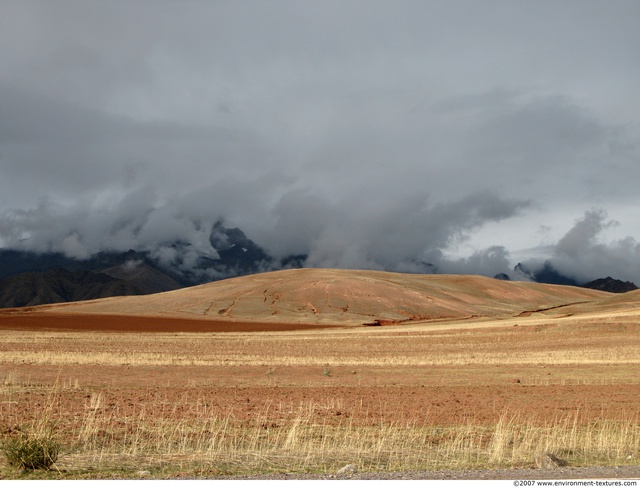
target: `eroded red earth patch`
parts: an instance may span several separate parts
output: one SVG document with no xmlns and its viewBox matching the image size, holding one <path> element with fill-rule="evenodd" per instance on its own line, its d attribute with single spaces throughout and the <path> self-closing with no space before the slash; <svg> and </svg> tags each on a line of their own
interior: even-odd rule
<svg viewBox="0 0 640 487">
<path fill-rule="evenodd" d="M 155 317 L 93 314 L 31 313 L 16 311 L 0 312 L 0 329 L 29 330 L 51 330 L 98 331 L 150 333 L 169 333 L 174 332 L 197 333 L 273 331 L 287 331 L 309 329 L 331 328 L 339 326 L 302 324 L 294 323 L 276 323 L 244 322 L 225 320 L 187 319 Z"/>
</svg>

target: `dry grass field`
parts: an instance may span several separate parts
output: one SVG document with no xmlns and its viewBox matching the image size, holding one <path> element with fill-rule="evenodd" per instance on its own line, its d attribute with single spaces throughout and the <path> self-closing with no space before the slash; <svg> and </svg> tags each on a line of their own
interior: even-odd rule
<svg viewBox="0 0 640 487">
<path fill-rule="evenodd" d="M 332 472 L 349 463 L 364 471 L 533 467 L 541 454 L 552 453 L 573 465 L 639 465 L 640 451 L 640 294 L 615 295 L 568 287 L 506 282 L 467 276 L 415 276 L 349 271 L 305 271 L 247 277 L 149 297 L 123 298 L 0 312 L 0 434 L 6 439 L 51 431 L 64 447 L 52 472 L 21 474 L 0 461 L 0 478 L 134 478 L 138 475 L 173 478 L 264 472 Z"/>
</svg>

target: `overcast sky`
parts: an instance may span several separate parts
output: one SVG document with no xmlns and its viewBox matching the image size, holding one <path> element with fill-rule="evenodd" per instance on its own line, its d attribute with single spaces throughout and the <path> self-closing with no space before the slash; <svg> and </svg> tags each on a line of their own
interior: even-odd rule
<svg viewBox="0 0 640 487">
<path fill-rule="evenodd" d="M 301 0 L 112 1 L 0 0 L 0 246 L 59 251 L 81 258 L 101 249 L 153 248 L 179 238 L 208 253 L 208 230 L 221 217 L 274 254 L 309 253 L 309 265 L 420 270 L 419 261 L 436 263 L 440 271 L 490 274 L 511 270 L 516 263 L 550 260 L 562 271 L 580 279 L 610 276 L 640 283 L 640 221 L 638 214 L 640 174 L 640 3 L 636 0 L 417 0 Z"/>
</svg>

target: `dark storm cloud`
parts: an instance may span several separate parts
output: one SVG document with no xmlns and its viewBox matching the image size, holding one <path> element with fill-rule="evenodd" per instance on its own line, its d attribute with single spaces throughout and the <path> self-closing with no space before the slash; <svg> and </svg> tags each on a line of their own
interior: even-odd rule
<svg viewBox="0 0 640 487">
<path fill-rule="evenodd" d="M 516 216 L 530 205 L 527 201 L 501 199 L 487 192 L 473 194 L 461 200 L 443 204 L 429 204 L 429 197 L 423 193 L 378 196 L 375 192 L 356 198 L 351 197 L 334 204 L 316 195 L 309 195 L 302 191 L 285 194 L 275 210 L 277 218 L 275 228 L 277 236 L 270 247 L 276 254 L 309 253 L 308 265 L 324 267 L 374 268 L 413 271 L 423 270 L 423 265 L 430 262 L 438 250 L 446 247 L 455 239 L 463 239 L 474 229 L 490 221 L 498 221 Z"/>
<path fill-rule="evenodd" d="M 111 194 L 120 195 L 138 186 L 154 186 L 164 195 L 180 193 L 183 187 L 188 193 L 213 181 L 229 178 L 242 171 L 248 180 L 278 170 L 271 163 L 271 154 L 268 145 L 249 133 L 218 126 L 189 126 L 167 121 L 140 122 L 55 101 L 14 88 L 0 85 L 0 108 L 6 116 L 0 123 L 2 186 L 6 206 L 23 206 L 25 201 L 32 201 L 45 196 L 65 202 L 104 195 L 103 205 L 110 205 Z"/>
<path fill-rule="evenodd" d="M 593 254 L 623 270 L 636 251 L 632 235 L 638 235 L 636 181 L 640 178 L 639 65 L 637 59 L 639 3 L 634 1 L 604 2 L 417 1 L 229 2 L 189 1 L 130 2 L 7 0 L 0 7 L 0 245 L 46 250 L 57 249 L 80 258 L 101 249 L 150 248 L 168 262 L 172 259 L 169 241 L 188 241 L 193 251 L 215 256 L 205 230 L 221 218 L 275 254 L 307 253 L 311 264 L 420 270 L 426 261 L 442 270 L 490 273 L 514 265 L 512 254 L 536 245 L 575 274 L 581 265 L 599 272 Z M 588 233 L 565 237 L 575 218 L 596 205 L 621 224 L 601 227 L 589 241 Z M 543 243 L 537 229 L 547 227 Z"/>
<path fill-rule="evenodd" d="M 624 140 L 624 129 L 598 120 L 594 114 L 562 97 L 530 97 L 522 94 L 497 91 L 478 96 L 446 100 L 438 106 L 439 121 L 456 126 L 448 131 L 460 137 L 447 145 L 453 153 L 449 155 L 466 177 L 482 181 L 496 189 L 512 195 L 526 193 L 545 201 L 555 201 L 573 198 L 583 202 L 599 198 L 629 198 L 635 196 L 630 185 L 624 184 L 620 174 L 611 170 L 613 165 L 625 167 L 635 175 L 639 172 L 632 163 L 637 146 L 625 154 L 614 149 Z"/>
</svg>

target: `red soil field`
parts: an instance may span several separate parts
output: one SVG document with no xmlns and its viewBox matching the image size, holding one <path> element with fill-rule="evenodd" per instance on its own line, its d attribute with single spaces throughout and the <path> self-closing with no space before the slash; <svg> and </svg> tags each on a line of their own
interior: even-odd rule
<svg viewBox="0 0 640 487">
<path fill-rule="evenodd" d="M 441 382 L 443 376 L 464 373 L 464 368 L 441 367 L 421 379 L 411 379 L 416 374 L 402 368 L 392 371 L 376 368 L 352 372 L 352 368 L 334 367 L 330 377 L 324 377 L 320 367 L 279 368 L 270 384 L 266 381 L 266 367 L 206 367 L 64 366 L 61 376 L 62 380 L 79 379 L 80 390 L 64 390 L 56 400 L 56 408 L 72 427 L 73 418 L 80 418 L 86 411 L 92 390 L 103 394 L 102 416 L 131 417 L 145 411 L 147 416 L 201 420 L 203 412 L 243 423 L 260 420 L 275 426 L 297 414 L 300 408 L 309 405 L 318 420 L 340 421 L 347 419 L 355 426 L 374 426 L 382 424 L 427 424 L 443 426 L 466 424 L 495 424 L 505 413 L 541 423 L 557 418 L 577 416 L 576 425 L 605 420 L 628 420 L 639 412 L 640 384 L 622 384 L 524 385 L 506 377 L 505 371 L 494 371 L 489 368 L 475 370 L 475 380 L 486 383 L 451 385 Z M 39 391 L 27 391 L 13 398 L 19 401 L 13 407 L 3 404 L 0 428 L 9 429 L 38 418 L 48 402 L 48 396 Z M 25 365 L 20 367 L 20 376 L 39 383 L 55 380 L 58 368 Z M 571 376 L 571 368 L 560 371 Z"/>
<path fill-rule="evenodd" d="M 13 310 L 9 311 L 0 311 L 0 329 L 9 329 L 30 331 L 47 330 L 61 330 L 117 332 L 156 333 L 190 332 L 195 333 L 237 332 L 272 331 L 285 331 L 326 328 L 331 328 L 331 325 L 314 325 L 302 323 L 268 323 L 217 320 L 204 320 L 138 316 L 94 314 L 75 314 L 49 313 L 45 314 L 36 312 L 26 313 Z"/>
</svg>

